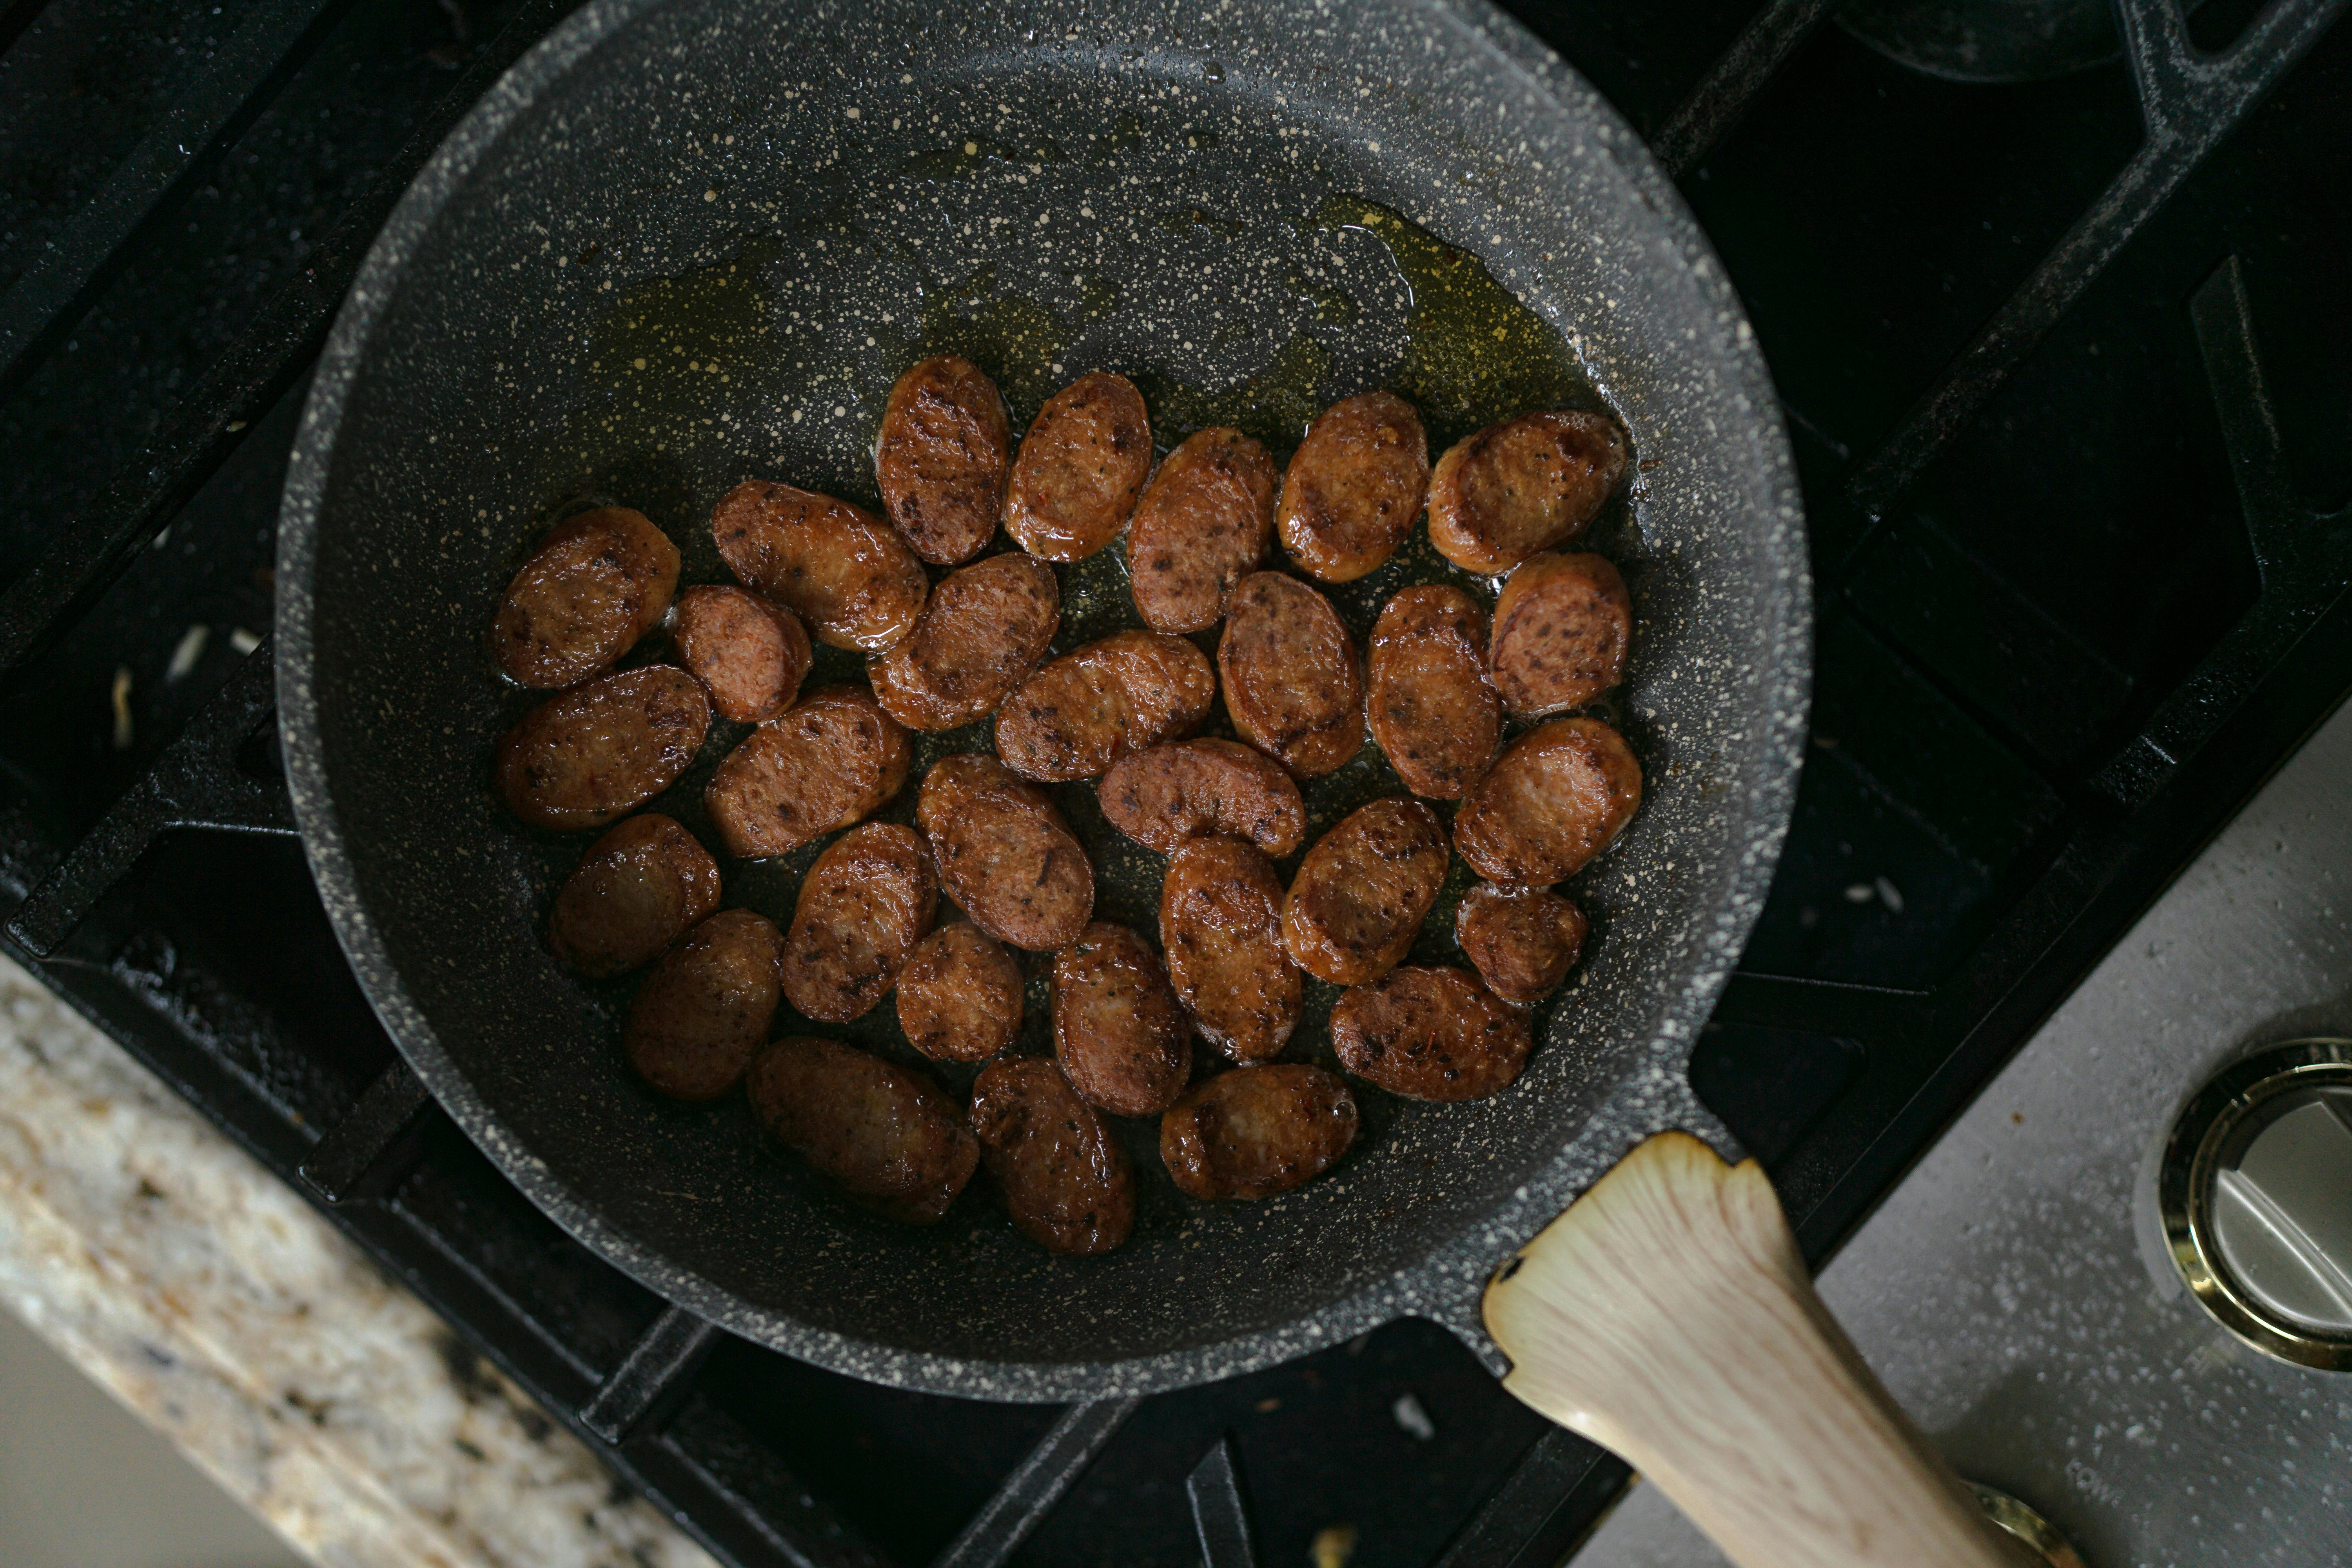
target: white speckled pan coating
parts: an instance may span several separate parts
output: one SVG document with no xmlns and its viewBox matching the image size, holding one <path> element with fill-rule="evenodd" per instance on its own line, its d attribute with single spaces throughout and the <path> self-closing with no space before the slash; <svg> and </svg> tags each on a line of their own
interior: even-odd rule
<svg viewBox="0 0 2352 1568">
<path fill-rule="evenodd" d="M 1638 140 L 1584 82 L 1502 16 L 1477 3 L 1364 3 L 732 5 L 710 0 L 593 0 L 509 72 L 421 174 L 362 268 L 317 375 L 289 473 L 280 537 L 278 650 L 284 748 L 315 873 L 352 965 L 407 1059 L 467 1131 L 561 1226 L 657 1291 L 749 1338 L 852 1375 L 981 1398 L 1061 1401 L 1206 1382 L 1318 1349 L 1403 1313 L 1444 1321 L 1489 1360 L 1475 1308 L 1488 1269 L 1645 1133 L 1677 1124 L 1723 1138 L 1687 1089 L 1685 1062 L 1762 900 L 1794 795 L 1809 679 L 1810 593 L 1797 489 L 1767 374 L 1721 267 Z M 941 278 L 994 262 L 993 285 L 1064 300 L 1066 380 L 1095 365 L 1231 381 L 1263 364 L 1300 294 L 1249 250 L 1340 244 L 1284 226 L 1336 190 L 1386 204 L 1468 250 L 1577 346 L 1592 384 L 1631 427 L 1644 478 L 1615 541 L 1643 617 L 1622 718 L 1649 772 L 1649 802 L 1622 841 L 1570 886 L 1596 916 L 1594 956 L 1513 1090 L 1472 1107 L 1408 1106 L 1366 1090 L 1367 1138 L 1329 1176 L 1266 1204 L 1191 1205 L 1148 1163 L 1138 1236 L 1104 1259 L 1055 1260 L 1020 1238 L 978 1184 L 936 1229 L 908 1230 L 859 1215 L 759 1139 L 743 1107 L 671 1108 L 639 1089 L 611 1043 L 621 988 L 582 987 L 558 972 L 537 936 L 547 896 L 582 844 L 522 832 L 487 789 L 490 745 L 519 703 L 491 678 L 481 632 L 522 542 L 569 499 L 592 492 L 647 510 L 688 551 L 688 581 L 717 580 L 708 508 L 736 479 L 774 477 L 870 500 L 873 420 Z M 600 360 L 599 321 L 634 286 L 735 258 L 773 332 L 710 338 L 729 354 L 706 405 L 670 372 L 651 408 Z M 1352 280 L 1371 307 L 1322 383 L 1329 396 L 1379 384 L 1385 353 L 1379 279 Z M 730 900 L 771 909 L 804 856 L 782 868 L 728 867 Z M 1091 318 L 1067 300 L 1084 272 L 1111 275 L 1122 306 Z M 731 731 L 723 725 L 674 807 L 698 828 L 692 795 Z M 1318 1030 L 1303 1029 L 1292 1056 L 1329 1059 Z M 1034 388 L 1007 384 L 1016 423 L 1034 412 Z M 1089 613 L 1074 595 L 1060 647 Z M 1197 205 L 1215 224 L 1160 221 Z"/>
</svg>

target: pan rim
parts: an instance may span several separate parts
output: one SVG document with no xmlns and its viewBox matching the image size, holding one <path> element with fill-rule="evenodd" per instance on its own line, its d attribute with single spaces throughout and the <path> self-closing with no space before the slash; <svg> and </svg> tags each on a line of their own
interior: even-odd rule
<svg viewBox="0 0 2352 1568">
<path fill-rule="evenodd" d="M 1398 1270 L 1283 1323 L 1216 1341 L 1110 1361 L 999 1361 L 902 1349 L 752 1306 L 619 1229 L 511 1133 L 446 1050 L 402 978 L 363 900 L 328 783 L 320 711 L 311 682 L 317 539 L 338 433 L 373 331 L 396 291 L 406 262 L 485 155 L 579 61 L 664 0 L 590 0 L 526 52 L 458 122 L 410 186 L 372 246 L 335 321 L 311 382 L 289 467 L 280 514 L 275 647 L 280 732 L 295 813 L 315 882 L 348 962 L 405 1062 L 463 1131 L 530 1200 L 568 1234 L 660 1297 L 742 1337 L 846 1375 L 955 1396 L 1051 1403 L 1139 1395 L 1238 1375 L 1317 1351 L 1404 1316 L 1440 1321 L 1498 1373 L 1505 1365 L 1478 1322 L 1478 1301 L 1487 1273 L 1656 1124 L 1688 1126 L 1727 1148 L 1730 1139 L 1687 1089 L 1686 1059 L 1759 916 L 1792 812 L 1807 723 L 1812 639 L 1811 594 L 1799 489 L 1769 374 L 1727 276 L 1684 201 L 1632 128 L 1573 68 L 1488 0 L 1423 0 L 1522 81 L 1588 125 L 1727 329 L 1728 364 L 1749 416 L 1740 429 L 1759 494 L 1782 522 L 1765 552 L 1780 554 L 1778 580 L 1759 584 L 1755 604 L 1768 669 L 1759 684 L 1765 731 L 1748 755 L 1757 770 L 1743 804 L 1730 805 L 1726 889 L 1653 1038 L 1628 1051 L 1620 1089 L 1507 1202 Z"/>
</svg>

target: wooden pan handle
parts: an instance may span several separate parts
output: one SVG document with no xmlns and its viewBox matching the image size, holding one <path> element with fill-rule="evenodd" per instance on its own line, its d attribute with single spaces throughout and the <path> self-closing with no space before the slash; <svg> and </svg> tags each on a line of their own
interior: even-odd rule
<svg viewBox="0 0 2352 1568">
<path fill-rule="evenodd" d="M 2032 1568 L 2033 1553 L 1989 1522 L 1964 1485 L 1883 1389 L 1817 1296 L 1769 1181 L 1753 1159 L 1731 1168 L 1696 1137 L 1671 1131 L 1646 1140 L 1499 1270 L 1484 1297 L 1486 1329 L 1514 1365 L 1503 1386 L 1541 1414 L 1617 1452 L 1660 1489 L 1740 1568 Z"/>
</svg>

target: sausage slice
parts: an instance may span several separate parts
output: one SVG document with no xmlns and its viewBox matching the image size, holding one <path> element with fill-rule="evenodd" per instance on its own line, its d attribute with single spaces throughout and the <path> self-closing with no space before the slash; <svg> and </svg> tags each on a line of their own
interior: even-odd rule
<svg viewBox="0 0 2352 1568">
<path fill-rule="evenodd" d="M 824 1022 L 848 1023 L 870 1011 L 889 990 L 915 946 L 930 930 L 937 908 L 937 886 L 927 846 L 915 831 L 900 825 L 867 822 L 853 828 L 822 852 L 803 880 L 787 939 L 782 982 L 785 996 L 803 1016 Z"/>
<path fill-rule="evenodd" d="M 667 816 L 649 813 L 625 819 L 592 844 L 555 897 L 549 919 L 549 942 L 556 959 L 574 973 L 592 978 L 609 977 L 649 963 L 688 929 L 718 910 L 721 879 L 716 862 L 687 829 Z"/>
<path fill-rule="evenodd" d="M 1254 749 L 1226 740 L 1202 739 L 1158 745 L 1121 759 L 1106 773 L 1097 788 L 1098 804 L 1107 820 L 1125 835 L 1161 853 L 1171 853 L 1183 839 L 1201 834 L 1224 834 L 1248 840 L 1270 858 L 1280 858 L 1295 851 L 1305 836 L 1306 810 L 1296 784 L 1278 763 Z"/>
<path fill-rule="evenodd" d="M 954 728 L 991 714 L 1043 658 L 1059 625 L 1058 585 L 1052 568 L 1025 554 L 1013 552 L 989 557 L 949 574 L 933 590 L 911 633 L 893 648 L 869 661 L 869 674 L 877 697 L 886 710 L 909 728 L 932 732 Z"/>
<path fill-rule="evenodd" d="M 497 785 L 510 812 L 528 824 L 561 832 L 601 827 L 667 789 L 691 763 L 708 732 L 711 710 L 700 684 L 675 667 L 649 666 L 601 677 L 547 700 L 509 730 L 499 742 L 496 767 Z"/>
<path fill-rule="evenodd" d="M 1358 754 L 1365 735 L 1364 686 L 1354 646 L 1331 604 L 1316 589 L 1277 572 L 1258 572 L 1244 579 L 1234 590 L 1217 652 L 1227 711 L 1243 740 L 1276 757 L 1297 779 L 1313 779 L 1335 771 Z"/>
<path fill-rule="evenodd" d="M 922 360 L 899 377 L 887 401 L 877 447 L 877 482 L 890 521 L 921 558 L 935 564 L 952 564 L 971 559 L 993 535 L 1003 499 L 1012 445 L 1009 416 L 997 387 L 975 364 L 950 353 Z"/>
<path fill-rule="evenodd" d="M 820 642 L 840 647 L 878 652 L 895 644 L 911 628 L 925 601 L 929 584 L 920 561 L 887 523 L 851 503 L 772 481 L 746 481 L 724 496 L 713 512 L 712 530 L 721 558 L 740 581 L 800 615 Z"/>
<path fill-rule="evenodd" d="M 1146 631 L 1122 631 L 1045 664 L 1021 684 L 998 710 L 994 737 L 998 754 L 1015 772 L 1042 782 L 1068 782 L 1098 776 L 1125 754 L 1189 734 L 1205 720 L 1216 694 L 1216 678 L 1206 657 L 1189 640 Z"/>
<path fill-rule="evenodd" d="M 979 1147 L 953 1102 L 925 1077 L 845 1044 L 820 1038 L 789 1036 L 769 1045 L 752 1064 L 746 1085 L 752 1110 L 767 1131 L 841 1186 L 851 1199 L 887 1218 L 910 1225 L 930 1225 L 941 1217 L 978 1165 Z"/>
<path fill-rule="evenodd" d="M 1037 1058 L 993 1063 L 982 1069 L 973 1082 L 971 1121 L 983 1161 L 1002 1189 L 1014 1226 L 1050 1252 L 1092 1257 L 1117 1247 L 1131 1233 L 1135 1216 L 1135 1187 L 1131 1165 L 1102 1119 L 1077 1095 L 1054 1064 Z"/>
<path fill-rule="evenodd" d="M 705 686 L 719 714 L 735 722 L 758 723 L 772 719 L 790 706 L 810 668 L 813 653 L 808 633 L 791 610 L 748 590 L 724 585 L 698 585 L 679 595 L 672 629 L 681 664 Z"/>
<path fill-rule="evenodd" d="M 741 1079 L 760 1047 L 778 1005 L 785 939 L 772 922 L 752 911 L 729 909 L 708 918 L 666 954 L 639 987 L 624 1025 L 621 1042 L 629 1063 L 656 1091 L 684 1101 L 708 1101 L 727 1093 Z"/>
<path fill-rule="evenodd" d="M 1076 562 L 1099 552 L 1127 525 L 1151 466 L 1152 447 L 1147 407 L 1138 390 L 1123 376 L 1097 371 L 1050 396 L 1023 437 L 1013 463 L 1003 513 L 1007 532 L 1030 554 L 1053 562 Z"/>
<path fill-rule="evenodd" d="M 756 729 L 720 763 L 705 792 L 705 804 L 729 853 L 747 859 L 782 855 L 872 814 L 899 792 L 913 760 L 912 737 L 861 688 L 836 686 L 813 690 L 780 717 Z"/>
<path fill-rule="evenodd" d="M 1267 1060 L 1279 1052 L 1299 1021 L 1303 983 L 1281 939 L 1283 889 L 1270 861 L 1254 847 L 1232 837 L 1191 838 L 1178 846 L 1165 870 L 1160 901 L 1160 930 L 1172 986 L 1199 1033 L 1230 1058 L 1244 1063 Z"/>
<path fill-rule="evenodd" d="M 1283 941 L 1294 962 L 1307 972 L 1333 984 L 1360 986 L 1399 964 L 1410 950 L 1444 883 L 1450 859 L 1444 831 L 1433 809 L 1419 801 L 1391 798 L 1373 801 L 1340 821 L 1307 852 L 1284 901 L 1282 927 Z"/>
<path fill-rule="evenodd" d="M 1371 392 L 1345 399 L 1324 411 L 1310 424 L 1284 476 L 1276 522 L 1283 545 L 1303 571 L 1324 582 L 1345 583 L 1365 575 L 1387 561 L 1407 538 L 1423 507 L 1430 474 L 1426 436 L 1413 405 L 1388 392 Z"/>
<path fill-rule="evenodd" d="M 1182 1090 L 1192 1069 L 1188 1025 L 1160 963 L 1139 936 L 1124 926 L 1096 922 L 1056 955 L 1053 973 L 1052 1021 L 1056 1059 L 1077 1094 L 1090 1104 L 1119 1115 L 1148 1116 L 1164 1110 Z"/>
<path fill-rule="evenodd" d="M 1575 718 L 1552 721 L 1521 736 L 1465 798 L 1454 818 L 1455 847 L 1474 869 L 1492 882 L 1545 887 L 1572 875 L 1615 839 L 1641 805 L 1643 772 L 1618 731 L 1599 721 Z"/>
<path fill-rule="evenodd" d="M 1622 680 L 1632 631 L 1632 605 L 1621 574 L 1606 558 L 1591 553 L 1548 553 L 1532 557 L 1512 571 L 1497 604 L 1493 626 L 1491 661 L 1496 687 L 1513 714 L 1523 719 L 1541 718 L 1590 701 Z"/>
<path fill-rule="evenodd" d="M 1346 1069 L 1389 1091 L 1413 1100 L 1446 1102 L 1485 1099 L 1509 1086 L 1519 1076 L 1533 1046 L 1528 1015 L 1499 1001 L 1478 979 L 1457 967 L 1404 967 L 1394 970 L 1376 983 L 1348 990 L 1334 1007 L 1330 1021 L 1333 1045 Z"/>
<path fill-rule="evenodd" d="M 1334 1165 L 1354 1141 L 1360 1122 L 1357 1107 L 1344 1081 L 1320 1068 L 1293 1062 L 1235 1068 L 1209 1079 L 1180 1098 L 1161 1117 L 1160 1156 L 1177 1187 L 1191 1197 L 1206 1200 L 1263 1198 L 1296 1187 Z"/>
<path fill-rule="evenodd" d="M 681 572 L 679 552 L 669 538 L 641 513 L 623 507 L 588 510 L 555 524 L 510 580 L 494 620 L 490 646 L 502 672 L 526 688 L 554 689 L 572 685 L 611 665 L 663 619 Z"/>
<path fill-rule="evenodd" d="M 1604 415 L 1570 410 L 1526 414 L 1486 428 L 1457 443 L 1441 457 L 1433 474 L 1428 500 L 1430 536 L 1438 552 L 1465 571 L 1480 574 L 1505 572 L 1530 556 L 1570 542 L 1584 530 L 1622 479 L 1628 458 L 1624 431 Z"/>
<path fill-rule="evenodd" d="M 936 1060 L 977 1062 L 1003 1052 L 1017 1039 L 1023 1019 L 1024 983 L 1020 963 L 1006 948 L 967 920 L 939 927 L 916 946 L 897 975 L 897 1011 L 902 1031 L 915 1049 Z"/>
<path fill-rule="evenodd" d="M 1091 914 L 1094 893 L 1092 870 L 1083 848 L 1048 797 L 988 756 L 962 754 L 941 759 L 924 779 L 919 802 L 919 822 L 929 838 L 944 889 L 977 926 L 998 940 L 1032 951 L 1055 951 L 1077 939 Z"/>
<path fill-rule="evenodd" d="M 1264 557 L 1269 535 L 1276 474 L 1263 446 L 1234 428 L 1214 427 L 1194 433 L 1167 456 L 1139 499 L 1129 527 L 1128 551 L 1134 602 L 1147 626 L 1163 633 L 1181 635 L 1208 629 L 1224 616 L 1232 590 Z"/>
<path fill-rule="evenodd" d="M 1535 1003 L 1558 987 L 1579 957 L 1590 929 L 1588 920 L 1577 904 L 1546 889 L 1502 887 L 1481 881 L 1468 889 L 1456 911 L 1455 928 L 1458 941 L 1489 989 L 1504 1001 L 1522 1005 Z"/>
<path fill-rule="evenodd" d="M 1486 637 L 1486 615 L 1465 591 L 1445 584 L 1407 588 L 1388 601 L 1374 626 L 1368 663 L 1368 711 L 1372 736 L 1408 788 L 1415 795 L 1434 799 L 1457 799 L 1492 762 L 1501 739 L 1501 702 L 1487 676 L 1483 651 Z"/>
</svg>

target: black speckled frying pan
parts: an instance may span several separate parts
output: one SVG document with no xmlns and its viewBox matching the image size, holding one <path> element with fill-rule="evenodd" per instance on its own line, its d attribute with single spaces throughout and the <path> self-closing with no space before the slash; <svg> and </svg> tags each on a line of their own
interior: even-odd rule
<svg viewBox="0 0 2352 1568">
<path fill-rule="evenodd" d="M 1677 1125 L 1721 1133 L 1687 1089 L 1686 1060 L 1761 902 L 1791 805 L 1809 684 L 1809 590 L 1797 491 L 1766 371 L 1722 268 L 1636 137 L 1572 71 L 1477 0 L 743 5 L 726 0 L 593 0 L 515 68 L 450 138 L 388 224 L 347 303 L 310 394 L 282 514 L 278 627 L 284 742 L 315 873 L 355 970 L 410 1063 L 466 1131 L 557 1222 L 656 1290 L 741 1335 L 844 1373 L 966 1396 L 1057 1401 L 1213 1380 L 1317 1349 L 1405 1313 L 1439 1319 L 1496 1363 L 1476 1308 L 1488 1272 L 1647 1133 Z M 658 1101 L 628 1075 L 613 1038 L 628 985 L 584 986 L 558 972 L 539 934 L 549 896 L 587 840 L 535 835 L 503 816 L 487 785 L 494 739 L 530 700 L 495 679 L 483 631 L 519 553 L 554 516 L 593 499 L 642 508 L 685 549 L 688 581 L 722 580 L 707 526 L 712 502 L 743 478 L 782 479 L 873 503 L 870 445 L 890 380 L 920 353 L 952 347 L 995 374 L 1021 423 L 1053 388 L 1093 367 L 1125 371 L 1148 391 L 1162 447 L 1197 426 L 1238 419 L 1286 457 L 1306 416 L 1334 397 L 1385 384 L 1423 406 L 1435 448 L 1486 419 L 1560 401 L 1611 406 L 1633 432 L 1640 479 L 1595 535 L 1625 570 L 1639 613 L 1631 680 L 1613 711 L 1646 764 L 1648 802 L 1622 842 L 1572 883 L 1597 931 L 1580 981 L 1538 1017 L 1539 1047 L 1517 1086 L 1483 1104 L 1408 1105 L 1360 1086 L 1367 1134 L 1329 1175 L 1270 1202 L 1216 1206 L 1182 1200 L 1159 1169 L 1151 1125 L 1128 1126 L 1144 1195 L 1136 1237 L 1103 1259 L 1054 1259 L 1014 1233 L 981 1182 L 937 1228 L 906 1229 L 859 1214 L 759 1136 L 742 1102 L 690 1110 Z M 1101 916 L 1152 932 L 1159 861 L 1105 830 L 1083 784 L 1062 796 L 1102 869 Z M 1131 616 L 1115 552 L 1066 572 L 1064 648 Z M 1396 586 L 1445 573 L 1424 542 L 1335 598 L 1360 635 Z M 808 855 L 726 868 L 729 899 L 785 919 Z M 1393 780 L 1370 749 L 1309 795 L 1316 830 Z M 698 767 L 658 805 L 705 834 L 699 786 L 739 730 L 719 724 Z M 1321 992 L 1290 1054 L 1328 1061 Z M 1451 891 L 1420 952 L 1452 957 Z M 888 1005 L 847 1033 L 891 1052 Z M 929 742 L 923 755 L 986 742 L 985 727 Z"/>
</svg>

